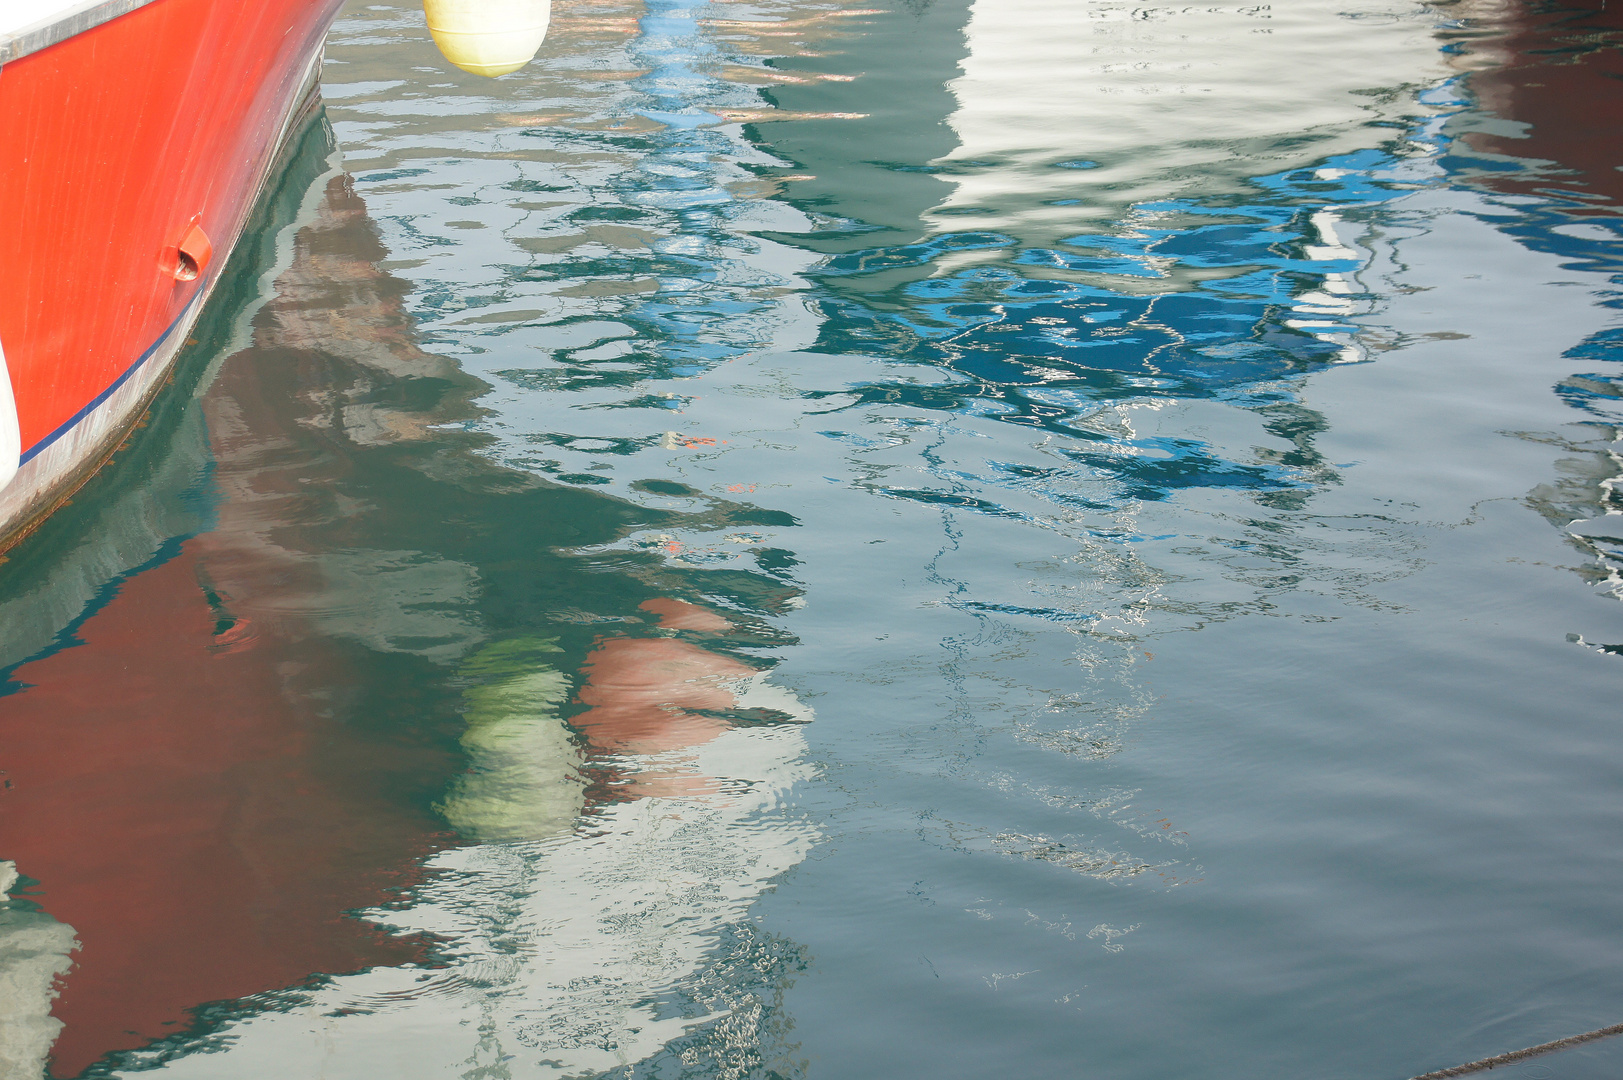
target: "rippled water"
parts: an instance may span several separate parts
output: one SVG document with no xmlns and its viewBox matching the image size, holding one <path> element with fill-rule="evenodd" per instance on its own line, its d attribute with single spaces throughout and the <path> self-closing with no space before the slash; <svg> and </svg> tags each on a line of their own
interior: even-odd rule
<svg viewBox="0 0 1623 1080">
<path fill-rule="evenodd" d="M 1623 647 L 1619 328 L 1617 18 L 1600 8 L 1375 0 L 1186 8 L 1047 0 L 882 0 L 880 4 L 561 0 L 539 61 L 495 83 L 447 70 L 410 5 L 352 3 L 328 41 L 324 116 L 304 134 L 154 416 L 110 468 L 0 567 L 0 853 L 20 874 L 0 912 L 0 1059 L 15 1076 L 51 1076 L 392 1077 L 1402 1077 L 1623 1020 L 1623 764 L 1616 727 Z M 1519 1068 L 1528 1078 L 1616 1076 L 1623 1047 L 1602 1042 Z"/>
</svg>

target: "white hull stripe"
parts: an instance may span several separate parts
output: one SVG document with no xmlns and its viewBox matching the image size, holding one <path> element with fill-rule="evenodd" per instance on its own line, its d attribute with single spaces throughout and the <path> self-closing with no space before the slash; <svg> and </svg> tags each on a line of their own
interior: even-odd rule
<svg viewBox="0 0 1623 1080">
<path fill-rule="evenodd" d="M 0 0 L 0 65 L 44 49 L 146 5 L 155 0 Z"/>
<path fill-rule="evenodd" d="M 13 388 L 5 361 L 3 350 L 0 350 L 0 489 L 4 488 L 14 476 L 20 464 L 20 431 Z"/>
</svg>

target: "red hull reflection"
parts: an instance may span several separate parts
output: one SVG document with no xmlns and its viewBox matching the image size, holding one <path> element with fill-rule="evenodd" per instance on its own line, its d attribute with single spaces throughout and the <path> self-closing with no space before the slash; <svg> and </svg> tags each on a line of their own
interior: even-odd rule
<svg viewBox="0 0 1623 1080">
<path fill-rule="evenodd" d="M 1484 38 L 1475 31 L 1467 40 L 1470 55 L 1486 67 L 1472 73 L 1468 85 L 1481 107 L 1501 120 L 1527 126 L 1513 136 L 1476 132 L 1464 137 L 1475 150 L 1549 165 L 1532 175 L 1514 173 L 1494 176 L 1487 182 L 1503 190 L 1569 193 L 1597 201 L 1596 212 L 1614 213 L 1623 196 L 1623 94 L 1619 93 L 1623 67 L 1617 47 L 1623 40 L 1623 10 L 1609 8 L 1599 0 L 1582 0 L 1578 3 L 1511 5 L 1503 14 L 1485 13 L 1472 21 L 1498 32 Z"/>
<path fill-rule="evenodd" d="M 316 561 L 272 536 L 327 521 L 303 502 L 314 478 L 344 462 L 300 446 L 299 421 L 286 415 L 289 350 L 320 366 L 323 341 L 352 350 L 366 342 L 420 359 L 398 300 L 406 288 L 373 265 L 381 250 L 345 177 L 337 178 L 316 221 L 299 232 L 294 260 L 256 321 L 253 347 L 226 360 L 203 403 L 220 501 L 217 528 L 184 543 L 176 557 L 132 577 L 78 629 L 79 643 L 15 670 L 24 691 L 0 699 L 0 743 L 11 788 L 0 800 L 0 836 L 5 857 L 41 885 L 30 897 L 75 932 L 80 945 L 51 1012 L 64 1026 L 50 1057 L 53 1074 L 73 1077 L 110 1052 L 139 1047 L 190 1027 L 197 1006 L 296 985 L 312 976 L 419 959 L 421 944 L 391 938 L 347 912 L 388 902 L 421 878 L 420 861 L 453 837 L 413 786 L 436 790 L 462 763 L 448 744 L 378 737 L 345 724 L 334 699 L 369 693 L 345 652 L 309 615 L 330 586 Z M 267 362 L 284 369 L 269 389 L 260 378 Z"/>
<path fill-rule="evenodd" d="M 426 851 L 432 820 L 380 817 L 377 805 L 364 806 L 316 760 L 334 749 L 331 727 L 284 694 L 284 665 L 299 662 L 276 640 L 221 641 L 192 541 L 177 558 L 137 576 L 79 632 L 84 644 L 28 665 L 17 676 L 31 688 L 6 700 L 0 715 L 0 740 L 14 787 L 3 802 L 7 854 L 42 885 L 36 897 L 53 916 L 75 928 L 81 946 L 53 1013 L 66 1025 L 53 1054 L 54 1071 L 71 1077 L 111 1050 L 140 1046 L 185 1025 L 193 1006 L 298 983 L 312 973 L 343 971 L 412 959 L 417 951 L 342 913 L 382 902 L 407 878 L 378 867 L 411 867 Z"/>
</svg>

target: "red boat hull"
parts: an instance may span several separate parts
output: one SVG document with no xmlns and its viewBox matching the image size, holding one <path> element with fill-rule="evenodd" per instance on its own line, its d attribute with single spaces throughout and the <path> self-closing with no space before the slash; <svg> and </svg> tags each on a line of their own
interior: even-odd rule
<svg viewBox="0 0 1623 1080">
<path fill-rule="evenodd" d="M 14 392 L 20 443 L 19 469 L 0 492 L 0 548 L 8 546 L 87 478 L 119 443 L 161 385 L 277 157 L 277 152 L 317 81 L 322 40 L 341 0 L 258 0 L 251 4 L 205 0 L 155 0 L 145 6 L 0 67 L 0 200 L 12 224 L 0 232 L 0 343 Z M 191 276 L 180 251 L 184 245 L 202 266 Z"/>
</svg>

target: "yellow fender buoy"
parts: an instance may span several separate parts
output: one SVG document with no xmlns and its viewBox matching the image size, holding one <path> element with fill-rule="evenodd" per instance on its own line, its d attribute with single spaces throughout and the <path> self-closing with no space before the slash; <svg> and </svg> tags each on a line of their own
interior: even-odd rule
<svg viewBox="0 0 1623 1080">
<path fill-rule="evenodd" d="M 423 0 L 428 27 L 440 51 L 454 65 L 473 74 L 495 77 L 520 69 L 533 58 L 544 40 L 550 19 L 550 0 Z"/>
</svg>

